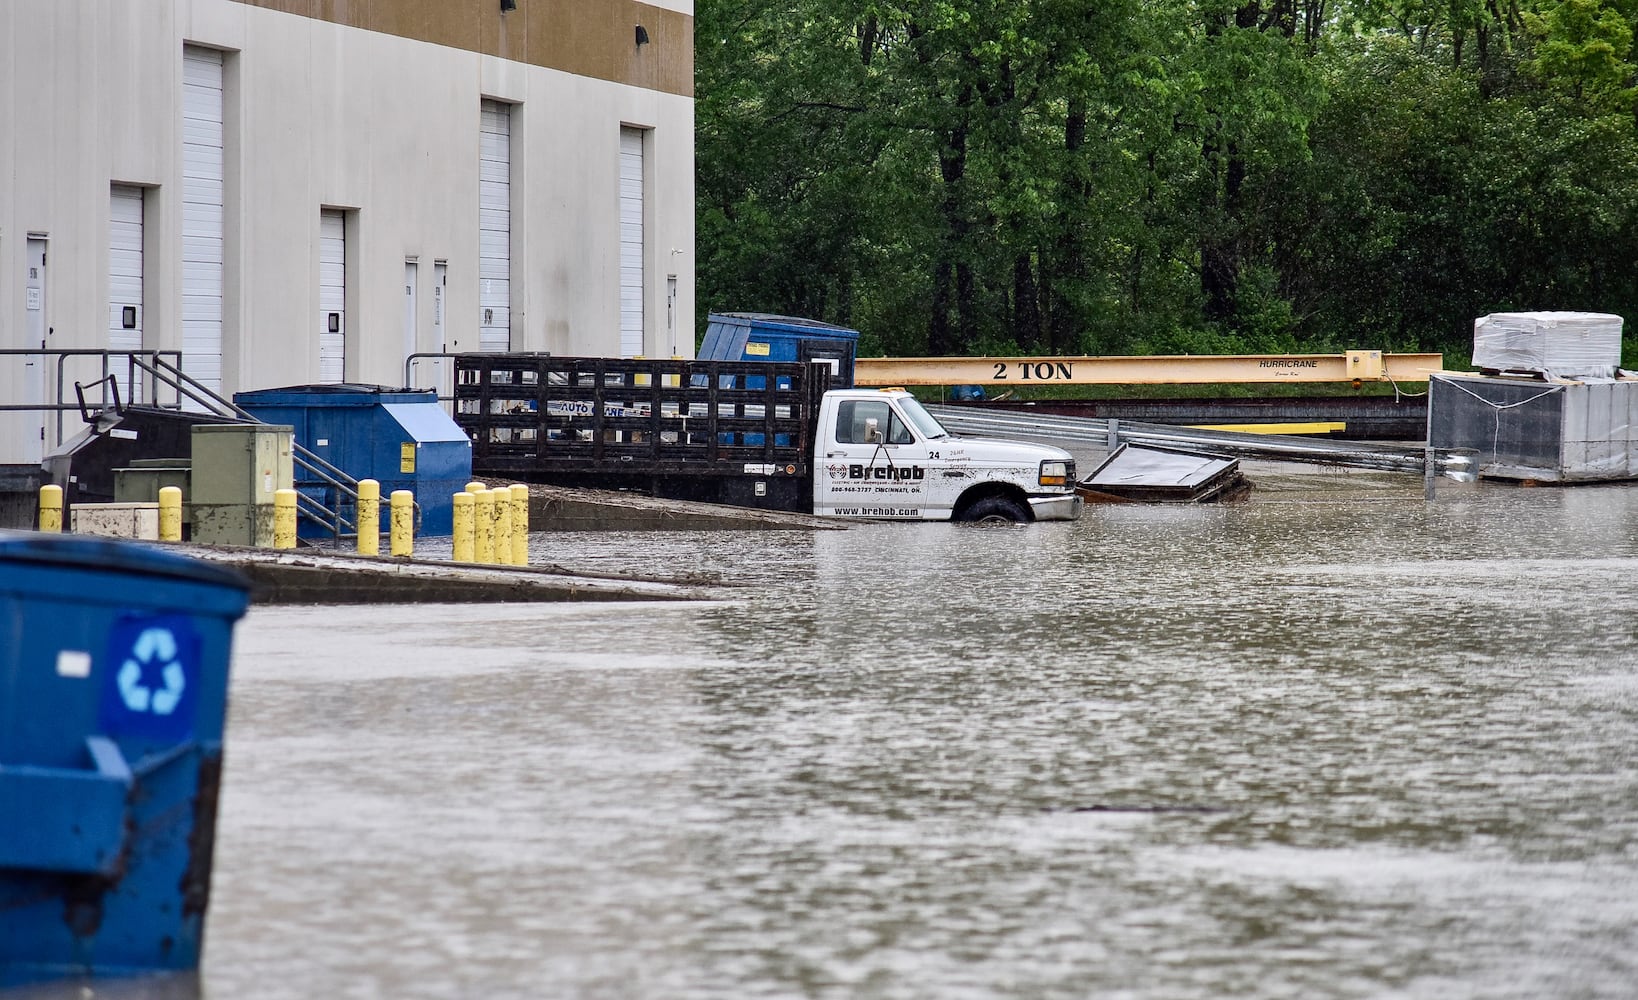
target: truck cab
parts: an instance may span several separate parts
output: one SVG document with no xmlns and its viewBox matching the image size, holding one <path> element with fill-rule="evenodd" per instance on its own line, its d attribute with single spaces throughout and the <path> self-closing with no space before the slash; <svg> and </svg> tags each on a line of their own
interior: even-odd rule
<svg viewBox="0 0 1638 1000">
<path fill-rule="evenodd" d="M 1078 519 L 1083 504 L 1075 491 L 1074 457 L 1062 449 L 1029 443 L 954 437 L 907 391 L 897 388 L 832 390 L 825 393 L 814 438 L 813 477 L 813 512 L 818 515 L 878 519 L 1033 522 Z"/>
</svg>

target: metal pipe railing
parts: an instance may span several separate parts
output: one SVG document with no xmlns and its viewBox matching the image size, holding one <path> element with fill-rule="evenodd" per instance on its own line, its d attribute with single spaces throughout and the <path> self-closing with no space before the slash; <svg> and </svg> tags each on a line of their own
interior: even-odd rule
<svg viewBox="0 0 1638 1000">
<path fill-rule="evenodd" d="M 1463 475 L 1471 472 L 1472 456 L 1458 451 L 1431 451 L 1422 444 L 1395 445 L 1382 443 L 1324 441 L 1277 435 L 1261 435 L 1114 419 L 1072 417 L 1004 411 L 980 411 L 973 408 L 927 404 L 927 408 L 949 431 L 1096 444 L 1112 450 L 1123 443 L 1190 449 L 1220 456 L 1366 468 L 1371 470 L 1423 474 L 1430 459 L 1441 473 Z"/>
</svg>

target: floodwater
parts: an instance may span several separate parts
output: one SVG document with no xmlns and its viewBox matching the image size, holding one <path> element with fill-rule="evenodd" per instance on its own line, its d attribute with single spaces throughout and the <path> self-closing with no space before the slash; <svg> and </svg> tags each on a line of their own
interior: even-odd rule
<svg viewBox="0 0 1638 1000">
<path fill-rule="evenodd" d="M 1429 505 L 1408 476 L 1275 476 L 1238 507 L 1092 507 L 1080 523 L 1027 526 L 872 525 L 841 532 L 534 535 L 534 557 L 576 569 L 718 576 L 726 586 L 714 603 L 254 609 L 237 630 L 229 742 L 205 962 L 195 992 L 211 998 L 1450 998 L 1629 998 L 1638 984 L 1638 488 L 1449 486 Z"/>
</svg>

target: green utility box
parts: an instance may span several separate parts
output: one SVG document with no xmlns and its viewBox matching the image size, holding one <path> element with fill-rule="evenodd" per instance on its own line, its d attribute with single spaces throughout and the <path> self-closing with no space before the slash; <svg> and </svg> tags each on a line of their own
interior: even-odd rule
<svg viewBox="0 0 1638 1000">
<path fill-rule="evenodd" d="M 192 428 L 191 489 L 192 541 L 199 543 L 271 547 L 273 542 L 274 501 L 276 490 L 293 488 L 292 427 L 288 425 L 248 424 L 202 424 Z"/>
<path fill-rule="evenodd" d="M 175 487 L 181 490 L 185 504 L 191 500 L 190 463 L 188 459 L 135 459 L 128 467 L 114 468 L 114 501 L 124 503 L 157 502 L 161 488 Z"/>
</svg>

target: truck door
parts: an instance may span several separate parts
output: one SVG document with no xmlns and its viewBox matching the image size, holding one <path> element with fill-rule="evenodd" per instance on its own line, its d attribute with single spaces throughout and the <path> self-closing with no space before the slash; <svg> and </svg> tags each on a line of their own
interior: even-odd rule
<svg viewBox="0 0 1638 1000">
<path fill-rule="evenodd" d="M 843 400 L 837 405 L 831 426 L 822 430 L 826 440 L 823 467 L 815 470 L 815 513 L 840 516 L 920 519 L 937 515 L 924 513 L 928 482 L 928 447 L 886 398 Z"/>
</svg>

